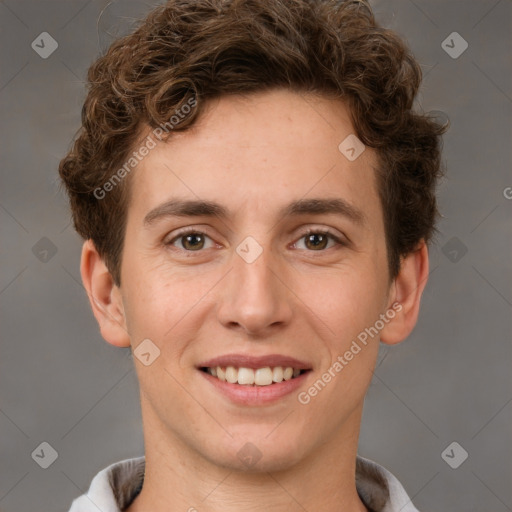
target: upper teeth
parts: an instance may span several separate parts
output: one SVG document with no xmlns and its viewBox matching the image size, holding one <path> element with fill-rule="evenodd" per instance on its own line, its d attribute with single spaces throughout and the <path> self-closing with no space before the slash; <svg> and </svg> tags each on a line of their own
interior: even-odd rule
<svg viewBox="0 0 512 512">
<path fill-rule="evenodd" d="M 226 381 L 230 383 L 236 383 L 244 385 L 258 385 L 263 386 L 272 384 L 273 382 L 278 383 L 284 380 L 288 380 L 299 375 L 301 370 L 290 367 L 267 367 L 256 369 L 242 367 L 238 368 L 232 366 L 222 367 L 219 366 L 206 369 L 209 373 L 222 381 Z"/>
</svg>

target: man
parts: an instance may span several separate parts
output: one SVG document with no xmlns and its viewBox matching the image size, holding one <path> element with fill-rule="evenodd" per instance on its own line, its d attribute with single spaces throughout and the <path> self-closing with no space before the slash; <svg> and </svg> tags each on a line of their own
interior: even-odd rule
<svg viewBox="0 0 512 512">
<path fill-rule="evenodd" d="M 82 278 L 104 339 L 117 347 L 132 347 L 140 387 L 146 456 L 113 464 L 96 475 L 87 494 L 75 500 L 69 512 L 279 511 L 417 511 L 399 481 L 382 466 L 356 455 L 364 399 L 375 366 L 379 342 L 397 344 L 413 331 L 428 273 L 428 250 L 436 215 L 435 185 L 440 173 L 440 125 L 411 109 L 422 76 L 418 65 L 397 35 L 376 25 L 369 7 L 364 1 L 292 0 L 173 0 L 151 12 L 134 33 L 119 40 L 91 67 L 81 134 L 58 168 L 70 198 L 75 228 L 84 239 L 81 266 Z"/>
</svg>

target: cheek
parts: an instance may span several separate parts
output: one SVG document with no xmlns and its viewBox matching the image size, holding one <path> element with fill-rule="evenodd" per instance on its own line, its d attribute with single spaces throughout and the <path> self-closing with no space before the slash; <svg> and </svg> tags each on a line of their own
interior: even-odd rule
<svg viewBox="0 0 512 512">
<path fill-rule="evenodd" d="M 303 301 L 306 307 L 317 317 L 319 327 L 323 326 L 327 337 L 333 340 L 333 343 L 345 343 L 358 335 L 360 331 L 374 323 L 379 316 L 385 295 L 384 283 L 376 268 L 368 265 L 363 269 L 351 266 L 341 271 L 321 274 L 317 274 L 304 280 L 300 286 L 301 290 L 300 297 L 305 297 Z"/>
<path fill-rule="evenodd" d="M 189 273 L 185 274 L 164 264 L 146 268 L 142 265 L 126 280 L 125 296 L 127 301 L 125 310 L 132 337 L 132 343 L 137 344 L 141 339 L 150 338 L 167 352 L 171 351 L 175 354 L 180 351 L 180 340 L 186 340 L 184 333 L 191 328 L 190 319 L 202 313 L 203 307 L 209 299 L 205 292 L 213 288 L 218 279 L 216 273 L 197 273 L 193 276 Z M 199 324 L 195 321 L 194 326 Z"/>
<path fill-rule="evenodd" d="M 331 394 L 327 393 L 324 399 L 329 400 L 348 392 L 354 395 L 347 403 L 356 403 L 358 398 L 362 397 L 371 378 L 372 369 L 378 353 L 379 335 L 372 329 L 382 312 L 382 305 L 384 301 L 385 289 L 375 270 L 368 267 L 366 272 L 358 273 L 354 270 L 325 281 L 320 291 L 311 298 L 314 312 L 328 327 L 323 342 L 329 354 L 328 367 L 323 368 L 324 372 L 330 370 L 332 381 Z M 339 362 L 336 367 L 332 367 L 335 361 Z M 330 379 L 328 374 L 325 379 Z"/>
</svg>

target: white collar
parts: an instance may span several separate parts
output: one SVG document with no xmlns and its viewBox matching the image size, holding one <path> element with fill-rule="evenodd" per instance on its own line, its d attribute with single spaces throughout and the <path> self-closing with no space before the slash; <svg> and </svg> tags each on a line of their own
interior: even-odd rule
<svg viewBox="0 0 512 512">
<path fill-rule="evenodd" d="M 141 488 L 144 478 L 145 456 L 129 459 L 112 464 L 101 471 L 93 478 L 88 492 L 73 501 L 69 512 L 121 512 L 129 506 Z M 359 495 L 364 504 L 374 512 L 418 512 L 400 483 L 395 476 L 382 466 L 368 459 L 358 456 L 356 462 L 356 487 Z"/>
</svg>

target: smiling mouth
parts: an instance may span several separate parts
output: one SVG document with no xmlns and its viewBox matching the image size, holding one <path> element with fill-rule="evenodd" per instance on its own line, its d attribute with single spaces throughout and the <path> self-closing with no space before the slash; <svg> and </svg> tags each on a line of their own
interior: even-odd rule
<svg viewBox="0 0 512 512">
<path fill-rule="evenodd" d="M 221 381 L 246 386 L 269 386 L 293 379 L 309 371 L 307 370 L 281 366 L 269 367 L 270 366 L 254 369 L 250 368 L 229 366 L 225 367 L 219 366 L 214 367 L 201 367 L 200 370 L 211 375 Z"/>
</svg>

